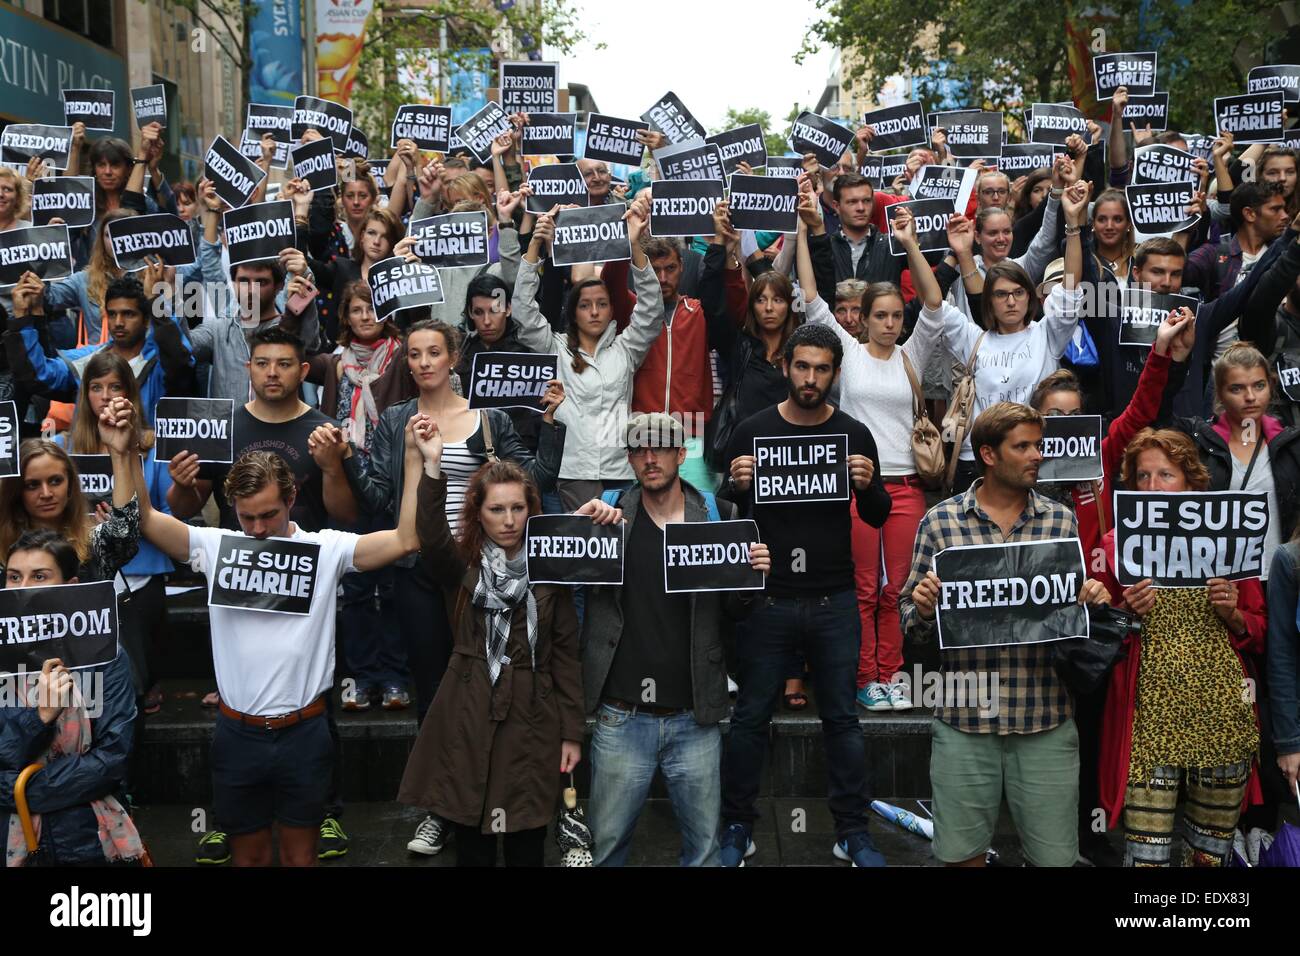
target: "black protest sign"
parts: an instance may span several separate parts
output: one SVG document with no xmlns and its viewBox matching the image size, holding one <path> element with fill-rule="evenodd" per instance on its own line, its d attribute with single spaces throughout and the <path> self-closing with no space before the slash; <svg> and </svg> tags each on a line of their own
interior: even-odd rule
<svg viewBox="0 0 1300 956">
<path fill-rule="evenodd" d="M 130 90 L 133 114 L 138 128 L 142 128 L 150 123 L 156 122 L 162 127 L 167 127 L 167 108 L 165 92 L 162 84 L 155 84 Z"/>
<path fill-rule="evenodd" d="M 1269 523 L 1268 495 L 1264 493 L 1222 491 L 1169 493 L 1115 491 L 1116 566 L 1118 583 L 1128 587 L 1148 578 L 1160 587 L 1198 587 L 1213 578 L 1237 580 L 1260 577 L 1264 572 L 1264 545 Z"/>
<path fill-rule="evenodd" d="M 1034 103 L 1030 117 L 1030 143 L 1063 146 L 1070 135 L 1078 135 L 1087 140 L 1087 118 L 1081 111 L 1072 106 L 1052 104 Z"/>
<path fill-rule="evenodd" d="M 278 259 L 281 250 L 295 246 L 295 222 L 292 201 L 262 202 L 226 211 L 223 217 L 224 231 L 231 267 L 244 263 Z"/>
<path fill-rule="evenodd" d="M 62 95 L 64 106 L 65 122 L 69 127 L 78 122 L 84 123 L 86 131 L 114 132 L 115 108 L 115 90 L 95 89 L 63 89 Z"/>
<path fill-rule="evenodd" d="M 741 163 L 748 163 L 751 168 L 755 169 L 766 166 L 768 162 L 766 143 L 762 127 L 757 124 L 748 124 L 706 138 L 705 142 L 717 145 L 721 154 L 725 172 L 729 175 L 737 170 Z"/>
<path fill-rule="evenodd" d="M 577 113 L 529 113 L 527 124 L 523 127 L 521 148 L 524 156 L 544 156 L 548 155 L 573 156 L 576 152 Z"/>
<path fill-rule="evenodd" d="M 204 159 L 204 176 L 212 181 L 217 194 L 231 209 L 243 206 L 266 176 L 265 172 L 222 136 L 218 135 L 210 145 Z"/>
<path fill-rule="evenodd" d="M 291 126 L 291 141 L 300 142 L 307 129 L 314 129 L 331 142 L 334 150 L 342 153 L 346 148 L 353 121 L 353 113 L 351 109 L 339 103 L 311 96 L 301 95 L 295 98 Z"/>
<path fill-rule="evenodd" d="M 342 156 L 356 159 L 367 160 L 369 156 L 369 143 L 367 135 L 358 127 L 354 125 L 350 131 L 346 144 L 342 152 Z"/>
<path fill-rule="evenodd" d="M 283 144 L 287 147 L 294 141 L 291 134 L 294 112 L 294 108 L 289 106 L 254 103 L 249 103 L 246 108 L 245 129 L 251 133 L 256 140 L 268 132 L 278 144 Z"/>
<path fill-rule="evenodd" d="M 717 181 L 663 181 L 655 183 L 652 191 L 649 226 L 651 235 L 657 237 L 689 237 L 713 234 L 713 210 L 724 197 L 723 183 Z"/>
<path fill-rule="evenodd" d="M 86 500 L 88 514 L 94 514 L 99 503 L 106 502 L 111 504 L 114 490 L 114 478 L 111 455 L 105 454 L 71 454 L 70 457 L 77 471 L 81 491 Z"/>
<path fill-rule="evenodd" d="M 1287 102 L 1300 102 L 1300 65 L 1273 64 L 1253 67 L 1247 76 L 1247 93 L 1282 91 Z"/>
<path fill-rule="evenodd" d="M 664 525 L 664 555 L 665 589 L 666 593 L 681 593 L 738 590 L 762 590 L 765 586 L 764 575 L 750 565 L 750 544 L 759 541 L 757 524 L 752 519 L 731 521 L 671 522 Z"/>
<path fill-rule="evenodd" d="M 25 165 L 33 158 L 43 159 L 55 170 L 67 169 L 72 140 L 72 127 L 60 127 L 35 124 L 9 124 L 0 135 L 0 157 L 4 162 Z"/>
<path fill-rule="evenodd" d="M 653 155 L 660 168 L 663 180 L 708 180 L 725 181 L 726 175 L 720 149 L 716 144 L 696 142 L 670 146 L 654 151 Z"/>
<path fill-rule="evenodd" d="M 320 563 L 320 548 L 319 544 L 280 538 L 259 539 L 237 534 L 226 534 L 221 538 L 215 567 L 210 577 L 209 606 L 300 615 L 309 615 Z"/>
<path fill-rule="evenodd" d="M 769 155 L 766 166 L 766 175 L 770 177 L 787 177 L 796 179 L 803 173 L 803 161 L 801 157 L 777 157 Z"/>
<path fill-rule="evenodd" d="M 924 199 L 892 204 L 886 208 L 886 213 L 891 223 L 898 211 L 903 208 L 910 209 L 913 215 L 916 234 L 920 250 L 924 252 L 942 251 L 948 249 L 947 225 L 950 217 L 956 213 L 956 207 L 952 201 L 943 199 Z M 890 255 L 905 256 L 907 251 L 897 244 L 891 228 L 889 233 Z"/>
<path fill-rule="evenodd" d="M 668 91 L 640 117 L 660 132 L 674 145 L 705 138 L 707 132 L 701 123 L 694 117 L 675 93 Z"/>
<path fill-rule="evenodd" d="M 1300 151 L 1300 127 L 1286 130 L 1284 137 L 1283 144 L 1284 148 L 1296 151 Z"/>
<path fill-rule="evenodd" d="M 223 463 L 227 464 L 233 462 L 233 400 L 220 398 L 195 398 L 163 397 L 158 400 L 155 407 L 154 427 L 156 440 L 155 455 L 158 461 L 168 461 L 182 452 L 196 455 L 200 462 Z"/>
<path fill-rule="evenodd" d="M 392 123 L 390 138 L 390 147 L 396 147 L 400 139 L 411 139 L 420 150 L 448 152 L 450 145 L 452 111 L 450 107 L 407 104 L 398 107 Z"/>
<path fill-rule="evenodd" d="M 909 193 L 915 199 L 943 199 L 952 202 L 955 209 L 966 209 L 968 201 L 978 175 L 976 170 L 966 167 L 956 167 L 927 165 L 920 168 L 909 184 Z"/>
<path fill-rule="evenodd" d="M 851 491 L 848 464 L 848 436 L 844 434 L 825 435 L 758 437 L 754 438 L 753 504 L 764 504 L 848 500 Z"/>
<path fill-rule="evenodd" d="M 1000 156 L 1003 145 L 1003 114 L 999 112 L 976 112 L 955 111 L 936 114 L 935 123 L 944 130 L 948 150 L 955 158 L 995 158 Z"/>
<path fill-rule="evenodd" d="M 50 587 L 14 588 L 0 589 L 0 676 L 39 673 L 46 660 L 57 658 L 70 670 L 105 665 L 115 660 L 118 653 L 118 620 L 115 588 L 112 580 Z"/>
<path fill-rule="evenodd" d="M 1194 200 L 1195 184 L 1185 182 L 1164 184 L 1160 183 L 1125 186 L 1125 193 L 1134 230 L 1146 236 L 1169 236 L 1192 227 L 1200 220 L 1199 214 L 1188 215 L 1186 209 Z"/>
<path fill-rule="evenodd" d="M 552 259 L 555 265 L 570 265 L 589 262 L 619 261 L 631 259 L 631 250 L 625 217 L 626 207 L 619 203 L 584 208 L 560 210 L 555 217 L 555 235 L 552 247 Z"/>
<path fill-rule="evenodd" d="M 522 408 L 542 413 L 542 398 L 549 381 L 557 377 L 557 356 L 553 354 L 502 352 L 488 350 L 476 353 L 473 358 L 467 396 L 469 408 Z"/>
<path fill-rule="evenodd" d="M 1090 637 L 1088 610 L 1077 601 L 1086 576 L 1081 545 L 1077 537 L 1054 540 L 952 547 L 935 554 L 933 570 L 942 583 L 936 609 L 940 649 L 1039 644 L 1071 638 Z"/>
<path fill-rule="evenodd" d="M 821 166 L 830 167 L 838 164 L 844 153 L 850 149 L 854 140 L 853 132 L 830 119 L 809 111 L 804 111 L 796 119 L 791 127 L 790 142 L 793 150 L 801 155 L 813 152 Z"/>
<path fill-rule="evenodd" d="M 1051 145 L 1037 144 L 1006 144 L 997 163 L 997 169 L 1014 179 L 1021 175 L 1026 175 L 1040 168 L 1051 168 L 1055 151 Z"/>
<path fill-rule="evenodd" d="M 455 132 L 479 161 L 486 164 L 491 161 L 491 146 L 494 139 L 503 133 L 512 130 L 513 126 L 508 116 L 496 102 L 489 101 L 464 123 L 455 128 Z"/>
<path fill-rule="evenodd" d="M 885 156 L 871 155 L 864 157 L 864 163 L 859 169 L 860 174 L 867 178 L 874 188 L 889 188 L 896 179 L 906 171 L 906 154 Z"/>
<path fill-rule="evenodd" d="M 554 62 L 526 61 L 507 61 L 501 63 L 499 87 L 502 108 L 507 114 L 545 112 L 556 112 L 559 108 L 558 78 L 559 64 Z"/>
<path fill-rule="evenodd" d="M 648 129 L 648 123 L 624 119 L 591 112 L 588 117 L 586 141 L 584 147 L 584 158 L 634 166 L 640 163 L 644 146 L 636 137 L 636 133 Z"/>
<path fill-rule="evenodd" d="M 1282 349 L 1276 353 L 1274 362 L 1280 387 L 1289 401 L 1300 404 L 1300 353 L 1290 349 Z"/>
<path fill-rule="evenodd" d="M 625 546 L 626 524 L 598 525 L 586 516 L 558 514 L 531 515 L 526 528 L 526 548 L 527 572 L 530 585 L 546 583 L 561 584 L 622 584 Z"/>
<path fill-rule="evenodd" d="M 1139 130 L 1149 126 L 1154 132 L 1167 129 L 1169 96 L 1168 92 L 1157 92 L 1149 96 L 1130 96 L 1124 110 L 1123 123 L 1125 127 L 1135 124 Z"/>
<path fill-rule="evenodd" d="M 1129 285 L 1122 292 L 1120 311 L 1119 344 L 1149 347 L 1155 343 L 1157 330 L 1171 311 L 1182 308 L 1189 308 L 1195 317 L 1198 305 L 1196 298 L 1181 295 L 1157 293 Z"/>
<path fill-rule="evenodd" d="M 547 212 L 555 205 L 569 205 L 588 206 L 590 200 L 585 181 L 576 163 L 559 163 L 534 167 L 530 170 L 528 181 L 533 193 L 527 200 L 528 212 L 539 213 Z"/>
<path fill-rule="evenodd" d="M 1134 151 L 1132 184 L 1199 182 L 1199 176 L 1194 167 L 1196 157 L 1190 153 L 1165 144 L 1151 144 L 1139 147 Z"/>
<path fill-rule="evenodd" d="M 192 264 L 196 259 L 193 235 L 187 222 L 172 214 L 155 214 L 114 220 L 107 223 L 110 246 L 117 267 L 127 271 L 135 271 L 146 267 L 145 256 L 158 256 L 164 264 L 177 267 Z"/>
<path fill-rule="evenodd" d="M 239 147 L 240 152 L 245 158 L 255 163 L 262 158 L 261 134 L 254 133 L 247 128 L 242 131 Z M 270 165 L 274 168 L 281 169 L 286 169 L 289 163 L 290 145 L 286 143 L 275 142 L 274 149 Z M 279 188 L 273 183 L 268 186 L 268 192 L 273 188 Z"/>
<path fill-rule="evenodd" d="M 68 227 L 64 225 L 48 225 L 8 230 L 0 233 L 0 290 L 16 284 L 25 272 L 31 271 L 45 281 L 66 278 L 72 274 L 72 262 Z"/>
<path fill-rule="evenodd" d="M 1193 156 L 1208 160 L 1212 159 L 1212 153 L 1214 137 L 1203 134 L 1193 133 L 1184 134 L 1184 140 L 1187 145 L 1187 149 Z"/>
<path fill-rule="evenodd" d="M 395 314 L 403 310 L 444 303 L 444 293 L 437 268 L 418 262 L 408 262 L 400 257 L 391 257 L 371 266 L 368 276 L 368 283 L 371 289 L 374 309 L 377 321 L 386 321 Z"/>
<path fill-rule="evenodd" d="M 1280 89 L 1272 92 L 1250 93 L 1242 95 L 1215 98 L 1214 105 L 1217 132 L 1220 137 L 1226 132 L 1232 133 L 1235 144 L 1274 143 L 1282 141 L 1285 127 L 1284 103 L 1286 98 Z"/>
<path fill-rule="evenodd" d="M 947 123 L 953 122 L 955 117 L 977 115 L 981 112 L 981 110 L 970 108 L 959 109 L 927 113 L 927 126 L 932 131 L 937 127 L 942 127 Z M 942 116 L 945 122 L 939 121 Z"/>
<path fill-rule="evenodd" d="M 1038 482 L 1076 482 L 1101 480 L 1103 476 L 1101 453 L 1102 420 L 1100 415 L 1045 415 L 1041 450 L 1043 456 L 1038 475 Z"/>
<path fill-rule="evenodd" d="M 18 446 L 19 434 L 19 423 L 15 401 L 0 402 L 0 478 L 20 475 Z"/>
<path fill-rule="evenodd" d="M 796 232 L 798 221 L 797 207 L 798 197 L 798 184 L 796 179 L 788 177 L 733 174 L 730 183 L 729 208 L 732 227 L 738 230 L 767 231 L 789 233 Z"/>
<path fill-rule="evenodd" d="M 34 226 L 48 226 L 50 218 L 61 218 L 70 229 L 92 225 L 95 216 L 94 183 L 93 177 L 61 176 L 57 177 L 43 177 L 32 183 L 31 216 Z"/>
<path fill-rule="evenodd" d="M 1156 93 L 1157 55 L 1154 51 L 1134 53 L 1116 53 L 1095 55 L 1092 60 L 1097 101 L 1110 100 L 1117 89 L 1124 86 L 1130 95 L 1148 96 Z"/>
<path fill-rule="evenodd" d="M 305 179 L 313 190 L 333 189 L 337 182 L 337 170 L 331 140 L 323 138 L 304 144 L 295 146 L 290 149 L 290 163 L 293 169 L 293 177 Z"/>
<path fill-rule="evenodd" d="M 870 144 L 871 151 L 876 152 L 927 145 L 929 141 L 924 110 L 921 104 L 913 102 L 871 111 L 864 114 L 863 125 L 871 125 L 875 131 Z"/>
<path fill-rule="evenodd" d="M 489 256 L 487 214 L 483 211 L 469 211 L 434 216 L 412 221 L 407 234 L 418 238 L 413 250 L 423 263 L 440 268 L 480 267 L 487 265 Z"/>
</svg>

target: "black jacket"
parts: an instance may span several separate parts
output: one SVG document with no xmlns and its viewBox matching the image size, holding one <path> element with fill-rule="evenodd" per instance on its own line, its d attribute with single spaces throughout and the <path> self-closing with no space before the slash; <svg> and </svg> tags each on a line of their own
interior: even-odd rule
<svg viewBox="0 0 1300 956">
<path fill-rule="evenodd" d="M 461 395 L 468 395 L 474 356 L 487 351 L 503 352 L 532 353 L 533 350 L 521 343 L 518 338 L 518 329 L 513 319 L 509 319 L 502 337 L 493 348 L 489 349 L 482 341 L 477 331 L 470 332 L 463 341 L 460 351 L 460 360 L 455 370 L 461 381 Z M 533 455 L 537 454 L 541 428 L 541 415 L 523 408 L 502 409 L 508 414 L 522 442 Z"/>
<path fill-rule="evenodd" d="M 835 281 L 856 278 L 869 282 L 885 282 L 900 283 L 902 272 L 907 263 L 906 256 L 893 256 L 890 251 L 888 236 L 882 231 L 872 226 L 867 234 L 867 245 L 854 270 L 850 244 L 840 231 L 831 236 L 829 242 L 833 256 Z M 828 289 L 823 295 L 827 302 L 833 303 L 834 289 Z"/>
<path fill-rule="evenodd" d="M 381 413 L 371 441 L 371 462 L 368 470 L 354 469 L 347 472 L 348 481 L 361 510 L 372 516 L 386 516 L 396 525 L 402 495 L 404 472 L 404 432 L 407 421 L 417 412 L 418 397 L 393 406 Z M 539 446 L 536 456 L 529 452 L 517 434 L 509 417 L 503 410 L 488 408 L 485 412 L 491 429 L 496 458 L 518 463 L 544 493 L 554 488 L 563 452 L 565 427 L 562 423 L 541 424 Z M 479 455 L 486 454 L 482 429 L 478 429 L 467 441 L 468 450 Z M 415 555 L 397 562 L 406 567 L 415 566 Z"/>
<path fill-rule="evenodd" d="M 1300 511 L 1300 427 L 1286 427 L 1267 444 L 1275 484 L 1278 512 L 1269 518 L 1281 520 L 1280 541 L 1287 542 L 1294 533 Z M 1172 426 L 1190 436 L 1195 443 L 1201 460 L 1210 472 L 1211 482 L 1208 490 L 1217 491 L 1232 490 L 1233 465 L 1231 452 L 1223 438 L 1213 427 L 1213 422 L 1192 418 L 1176 418 Z"/>
</svg>

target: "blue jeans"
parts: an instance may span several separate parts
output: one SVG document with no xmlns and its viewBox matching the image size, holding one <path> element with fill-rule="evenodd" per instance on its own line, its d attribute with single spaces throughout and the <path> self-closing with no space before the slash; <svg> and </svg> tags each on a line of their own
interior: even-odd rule
<svg viewBox="0 0 1300 956">
<path fill-rule="evenodd" d="M 753 824 L 758 818 L 756 803 L 763 763 L 768 748 L 770 719 L 782 692 L 795 648 L 800 647 L 812 670 L 811 679 L 822 725 L 827 766 L 829 803 L 839 838 L 868 829 L 869 785 L 864 741 L 856 710 L 856 675 L 860 644 L 860 621 L 854 589 L 846 589 L 821 597 L 799 598 L 765 597 L 746 622 L 745 632 L 737 647 L 739 693 L 726 742 L 723 781 L 723 822 Z"/>
<path fill-rule="evenodd" d="M 595 866 L 624 866 L 635 827 L 657 767 L 662 769 L 673 810 L 682 833 L 681 866 L 718 866 L 717 822 L 721 797 L 720 765 L 722 736 L 717 725 L 700 726 L 690 712 L 663 717 L 621 710 L 602 703 L 599 708 L 591 748 L 591 774 L 590 823 L 595 843 L 593 855 Z"/>
</svg>

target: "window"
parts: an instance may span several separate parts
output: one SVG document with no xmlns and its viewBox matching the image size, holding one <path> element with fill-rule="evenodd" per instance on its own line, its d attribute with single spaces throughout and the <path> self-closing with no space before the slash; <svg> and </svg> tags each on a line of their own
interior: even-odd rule
<svg viewBox="0 0 1300 956">
<path fill-rule="evenodd" d="M 44 0 L 44 18 L 106 47 L 112 48 L 113 36 L 113 0 Z"/>
</svg>

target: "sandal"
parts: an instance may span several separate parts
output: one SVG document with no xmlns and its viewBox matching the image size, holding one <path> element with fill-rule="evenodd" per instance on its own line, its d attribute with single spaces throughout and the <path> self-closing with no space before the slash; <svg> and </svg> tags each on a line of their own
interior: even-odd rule
<svg viewBox="0 0 1300 956">
<path fill-rule="evenodd" d="M 201 706 L 209 708 L 217 708 L 220 704 L 220 697 L 219 692 L 215 690 L 204 695 L 201 701 Z"/>
<path fill-rule="evenodd" d="M 143 703 L 143 713 L 146 715 L 152 715 L 160 712 L 164 698 L 164 694 L 158 685 L 153 685 L 145 695 Z"/>
</svg>

